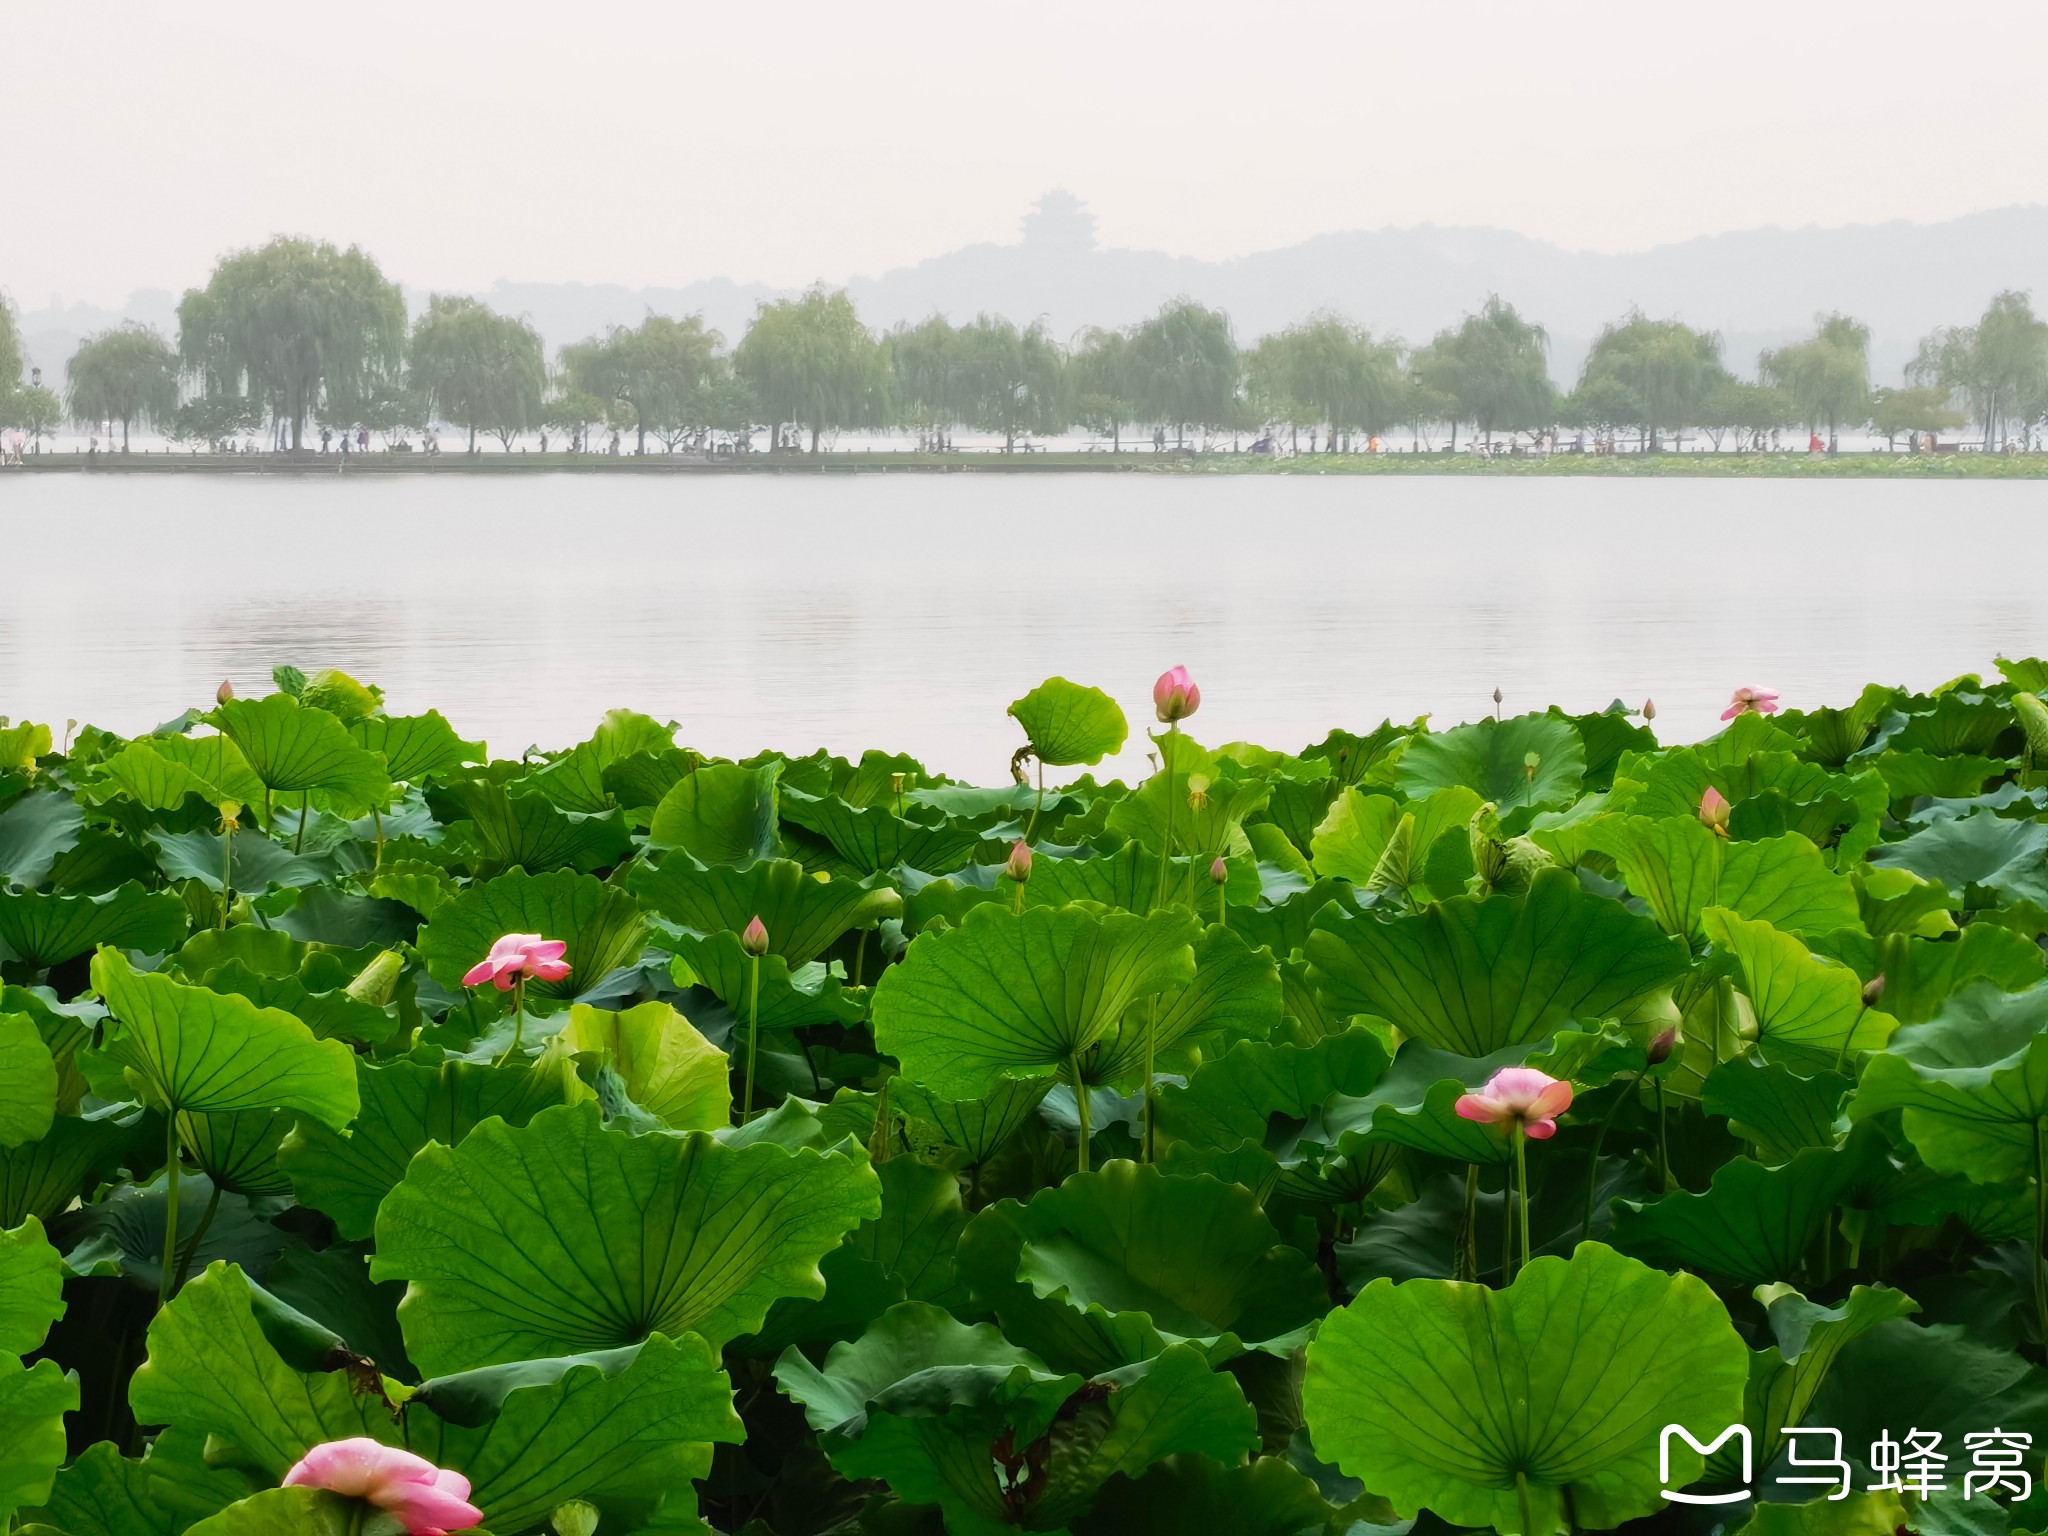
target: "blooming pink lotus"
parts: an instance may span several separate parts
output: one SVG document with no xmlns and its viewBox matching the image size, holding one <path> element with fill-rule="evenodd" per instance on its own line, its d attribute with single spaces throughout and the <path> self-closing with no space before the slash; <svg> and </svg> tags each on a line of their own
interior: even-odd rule
<svg viewBox="0 0 2048 1536">
<path fill-rule="evenodd" d="M 407 1536 L 446 1536 L 447 1532 L 469 1529 L 482 1523 L 483 1513 L 468 1501 L 471 1485 L 460 1473 L 443 1469 L 410 1452 L 360 1437 L 323 1443 L 310 1449 L 286 1474 L 282 1484 L 323 1489 L 365 1502 L 400 1519 Z"/>
<path fill-rule="evenodd" d="M 548 940 L 539 934 L 505 934 L 494 943 L 487 957 L 469 970 L 461 979 L 464 986 L 473 987 L 489 982 L 501 991 L 510 991 L 519 982 L 529 977 L 544 982 L 558 981 L 570 974 L 571 967 L 563 958 L 566 952 L 566 941 Z"/>
<path fill-rule="evenodd" d="M 1724 722 L 1743 714 L 1753 712 L 1766 715 L 1777 712 L 1780 708 L 1779 695 L 1775 692 L 1743 686 L 1735 690 L 1729 706 L 1720 717 Z"/>
<path fill-rule="evenodd" d="M 1717 789 L 1710 785 L 1704 792 L 1697 814 L 1700 822 L 1720 837 L 1728 838 L 1732 805 Z"/>
<path fill-rule="evenodd" d="M 1200 692 L 1185 666 L 1176 666 L 1156 679 L 1153 693 L 1157 718 L 1163 723 L 1172 724 L 1193 715 L 1200 706 Z"/>
<path fill-rule="evenodd" d="M 1509 1067 L 1499 1070 L 1479 1092 L 1460 1096 L 1453 1107 L 1461 1118 L 1484 1123 L 1519 1125 L 1531 1139 L 1549 1139 L 1556 1131 L 1556 1117 L 1570 1107 L 1573 1099 L 1573 1085 L 1532 1068 Z"/>
</svg>

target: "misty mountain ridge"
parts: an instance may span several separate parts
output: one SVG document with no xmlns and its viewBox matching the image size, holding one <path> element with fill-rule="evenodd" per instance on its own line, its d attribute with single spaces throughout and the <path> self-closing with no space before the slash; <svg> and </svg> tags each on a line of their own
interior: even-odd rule
<svg viewBox="0 0 2048 1536">
<path fill-rule="evenodd" d="M 846 284 L 867 323 L 880 330 L 940 313 L 959 323 L 986 311 L 1026 324 L 1039 319 L 1062 341 L 1091 326 L 1120 327 L 1141 319 L 1178 294 L 1225 310 L 1244 344 L 1325 308 L 1409 343 L 1421 343 L 1497 293 L 1550 332 L 1552 373 L 1569 387 L 1600 328 L 1634 309 L 1720 333 L 1728 366 L 1747 376 L 1760 350 L 1807 335 L 1818 312 L 1840 310 L 1871 326 L 1874 379 L 1895 382 L 1921 337 L 1938 326 L 1972 323 L 1994 293 L 2008 288 L 2048 293 L 2048 206 L 2012 206 L 1935 223 L 1895 221 L 1830 229 L 1770 227 L 1703 237 L 1620 255 L 1574 252 L 1529 236 L 1492 228 L 1422 226 L 1324 234 L 1286 247 L 1216 262 L 1098 245 L 1094 216 L 1072 195 L 1054 191 L 1026 216 L 1017 242 L 977 244 Z M 652 313 L 701 313 L 731 344 L 743 333 L 757 305 L 796 291 L 716 277 L 675 287 L 499 280 L 478 296 L 499 310 L 527 317 L 553 349 Z M 21 330 L 30 361 L 56 376 L 84 335 L 131 318 L 175 334 L 175 294 L 143 289 L 118 312 L 82 305 L 23 312 Z M 424 307 L 424 292 L 406 290 L 414 311 Z"/>
</svg>

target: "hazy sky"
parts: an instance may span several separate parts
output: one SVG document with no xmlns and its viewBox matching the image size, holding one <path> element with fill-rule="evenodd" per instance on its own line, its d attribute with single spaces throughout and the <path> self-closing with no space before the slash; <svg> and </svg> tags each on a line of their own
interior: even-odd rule
<svg viewBox="0 0 2048 1536">
<path fill-rule="evenodd" d="M 1098 213 L 1103 243 L 1216 258 L 1333 230 L 1421 223 L 1501 225 L 1579 248 L 1618 251 L 1750 225 L 1929 219 L 2048 196 L 2048 95 L 2036 82 L 2048 52 L 2048 5 L 2019 0 L 1929 6 L 1880 0 L 1722 0 L 1707 6 L 1582 2 L 1047 0 L 1015 7 L 933 0 L 786 0 L 757 6 L 650 0 L 584 3 L 213 0 L 173 8 L 159 0 L 7 0 L 0 18 L 0 134 L 8 181 L 0 218 L 0 285 L 27 307 L 200 282 L 217 253 L 285 231 L 363 243 L 391 274 L 419 287 L 482 288 L 498 277 L 671 285 L 718 274 L 782 284 L 876 272 L 974 241 L 1014 239 L 1020 214 L 1049 186 L 1067 185 Z"/>
</svg>

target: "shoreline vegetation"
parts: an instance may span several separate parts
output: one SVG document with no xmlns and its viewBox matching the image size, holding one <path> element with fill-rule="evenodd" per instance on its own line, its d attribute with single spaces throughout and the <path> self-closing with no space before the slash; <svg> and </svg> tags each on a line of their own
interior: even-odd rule
<svg viewBox="0 0 2048 1536">
<path fill-rule="evenodd" d="M 807 449 L 893 437 L 951 467 L 959 434 L 1000 444 L 986 455 L 1055 462 L 1036 450 L 1086 434 L 1098 459 L 1136 449 L 1218 462 L 1223 445 L 1276 461 L 1306 452 L 1325 473 L 1333 457 L 1413 443 L 1417 456 L 1464 447 L 1478 458 L 1655 456 L 1700 445 L 1781 459 L 1797 444 L 1831 457 L 1869 442 L 1942 456 L 1968 443 L 1991 455 L 2038 452 L 2048 420 L 2048 326 L 2023 292 L 1998 293 L 1975 323 L 1939 327 L 1922 338 L 1900 385 L 1873 385 L 1869 327 L 1847 314 L 1817 314 L 1811 336 L 1748 359 L 1727 358 L 1719 335 L 1632 310 L 1602 330 L 1575 382 L 1552 378 L 1548 332 L 1497 295 L 1419 345 L 1323 311 L 1275 333 L 1241 340 L 1226 313 L 1177 297 L 1137 324 L 1055 337 L 1042 319 L 1025 326 L 987 312 L 960 323 L 939 314 L 877 334 L 844 291 L 817 286 L 797 298 L 765 302 L 732 344 L 699 315 L 656 315 L 549 351 L 533 324 L 460 295 L 433 294 L 419 313 L 362 249 L 285 238 L 228 256 L 179 303 L 176 338 L 132 324 L 84 340 L 57 380 L 26 364 L 11 309 L 0 294 L 0 459 L 38 458 L 66 421 L 89 437 L 89 452 L 129 453 L 137 429 L 191 449 L 367 455 L 376 449 L 431 458 L 568 449 L 587 458 L 750 458 L 766 449 L 774 473 Z M 915 455 L 882 453 L 873 462 L 909 468 Z"/>
<path fill-rule="evenodd" d="M 312 451 L 248 454 L 178 452 L 45 453 L 0 466 L 0 485 L 18 474 L 311 476 L 480 475 L 564 474 L 610 476 L 953 474 L 1095 474 L 1523 478 L 2048 480 L 2048 454 L 1959 454 L 1655 453 L 1478 456 L 1447 452 L 1320 454 L 1277 457 L 1240 452 L 1042 452 L 1027 454 L 848 450 L 843 452 L 620 456 L 564 453 L 423 454 L 413 453 L 335 454 Z"/>
</svg>

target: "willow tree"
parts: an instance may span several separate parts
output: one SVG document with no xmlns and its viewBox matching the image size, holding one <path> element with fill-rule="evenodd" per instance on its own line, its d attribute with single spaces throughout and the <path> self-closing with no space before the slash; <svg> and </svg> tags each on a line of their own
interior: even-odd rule
<svg viewBox="0 0 2048 1536">
<path fill-rule="evenodd" d="M 1676 436 L 1689 426 L 1701 426 L 1704 403 L 1729 375 L 1721 362 L 1719 338 L 1674 320 L 1652 320 L 1633 310 L 1625 320 L 1605 327 L 1591 349 L 1582 372 L 1579 393 L 1586 400 L 1615 398 L 1613 391 L 1632 402 L 1630 421 L 1644 431 L 1645 447 L 1656 447 L 1660 430 L 1668 427 Z"/>
<path fill-rule="evenodd" d="M 1263 340 L 1255 350 L 1253 371 L 1264 378 L 1261 392 L 1283 408 L 1275 414 L 1294 425 L 1327 426 L 1326 451 L 1334 452 L 1355 433 L 1380 434 L 1399 421 L 1407 405 L 1399 349 L 1336 315 L 1324 312 Z"/>
<path fill-rule="evenodd" d="M 890 382 L 885 352 L 860 319 L 848 293 L 815 286 L 798 298 L 762 303 L 733 357 L 737 374 L 749 388 L 771 430 L 771 442 L 778 442 L 783 424 L 792 424 L 810 431 L 810 452 L 818 453 L 822 432 L 886 425 L 890 418 Z"/>
<path fill-rule="evenodd" d="M 650 431 L 672 449 L 686 432 L 710 425 L 712 385 L 719 373 L 715 360 L 724 338 L 706 325 L 701 313 L 677 318 L 649 314 L 637 328 L 614 326 L 606 334 L 562 349 L 561 361 L 575 389 L 604 400 L 623 402 L 630 407 L 640 453 L 644 455 Z"/>
<path fill-rule="evenodd" d="M 968 422 L 982 429 L 1002 433 L 1005 453 L 1013 452 L 1020 433 L 1059 433 L 1070 423 L 1065 398 L 1065 357 L 1040 322 L 1020 331 L 1013 322 L 984 314 L 957 332 L 969 408 Z"/>
<path fill-rule="evenodd" d="M 1112 436 L 1112 452 L 1121 451 L 1121 428 L 1135 419 L 1131 336 L 1127 331 L 1093 327 L 1082 333 L 1068 367 L 1074 419 L 1095 432 Z"/>
<path fill-rule="evenodd" d="M 1223 429 L 1235 425 L 1241 414 L 1241 363 L 1227 315 L 1178 297 L 1132 331 L 1129 358 L 1132 398 L 1139 418 L 1174 427 L 1177 445 L 1189 428 Z"/>
<path fill-rule="evenodd" d="M 407 316 L 400 289 L 384 277 L 374 260 L 355 246 L 343 250 L 330 243 L 282 236 L 259 248 L 234 253 L 220 262 L 205 288 L 188 290 L 179 306 L 180 352 L 207 394 L 235 394 L 261 402 L 275 420 L 290 422 L 292 447 L 301 447 L 305 423 L 327 394 L 346 399 L 370 399 L 383 381 L 397 374 L 403 361 Z"/>
<path fill-rule="evenodd" d="M 4 291 L 0 291 L 0 397 L 5 397 L 19 382 L 25 364 L 20 344 L 18 326 L 12 301 Z"/>
<path fill-rule="evenodd" d="M 882 342 L 891 379 L 897 423 L 916 432 L 921 450 L 944 451 L 950 429 L 973 416 L 972 382 L 960 333 L 944 316 L 934 315 L 915 325 L 903 324 L 892 329 Z"/>
<path fill-rule="evenodd" d="M 1907 375 L 1917 385 L 1936 386 L 1967 405 L 1972 418 L 1983 426 L 1986 452 L 2002 441 L 2005 424 L 2032 421 L 2048 403 L 2048 323 L 2036 317 L 2027 294 L 2005 290 L 1994 297 L 1976 326 L 1943 328 L 1924 339 Z"/>
<path fill-rule="evenodd" d="M 410 380 L 435 417 L 467 429 L 469 453 L 476 453 L 478 431 L 493 433 L 508 450 L 514 437 L 542 422 L 546 372 L 542 340 L 527 321 L 499 314 L 471 297 L 434 295 L 412 334 Z"/>
<path fill-rule="evenodd" d="M 132 323 L 96 334 L 82 342 L 67 366 L 67 398 L 70 417 L 79 423 L 119 422 L 122 452 L 128 451 L 131 423 L 170 429 L 179 407 L 178 355 L 154 329 Z"/>
<path fill-rule="evenodd" d="M 1557 407 L 1556 392 L 1547 372 L 1547 332 L 1539 325 L 1523 320 L 1513 306 L 1491 295 L 1479 313 L 1467 315 L 1458 328 L 1440 332 L 1413 362 L 1417 381 L 1426 390 L 1450 398 L 1460 419 L 1472 422 L 1490 446 L 1495 430 L 1529 430 L 1550 424 Z M 1453 423 L 1451 447 L 1455 448 L 1455 419 Z"/>
<path fill-rule="evenodd" d="M 1844 421 L 1859 422 L 1868 417 L 1870 328 L 1842 314 L 1831 314 L 1818 317 L 1816 335 L 1804 341 L 1761 354 L 1760 367 L 1764 380 L 1782 390 L 1811 431 L 1826 426 L 1830 453 L 1836 449 L 1839 424 Z"/>
</svg>

